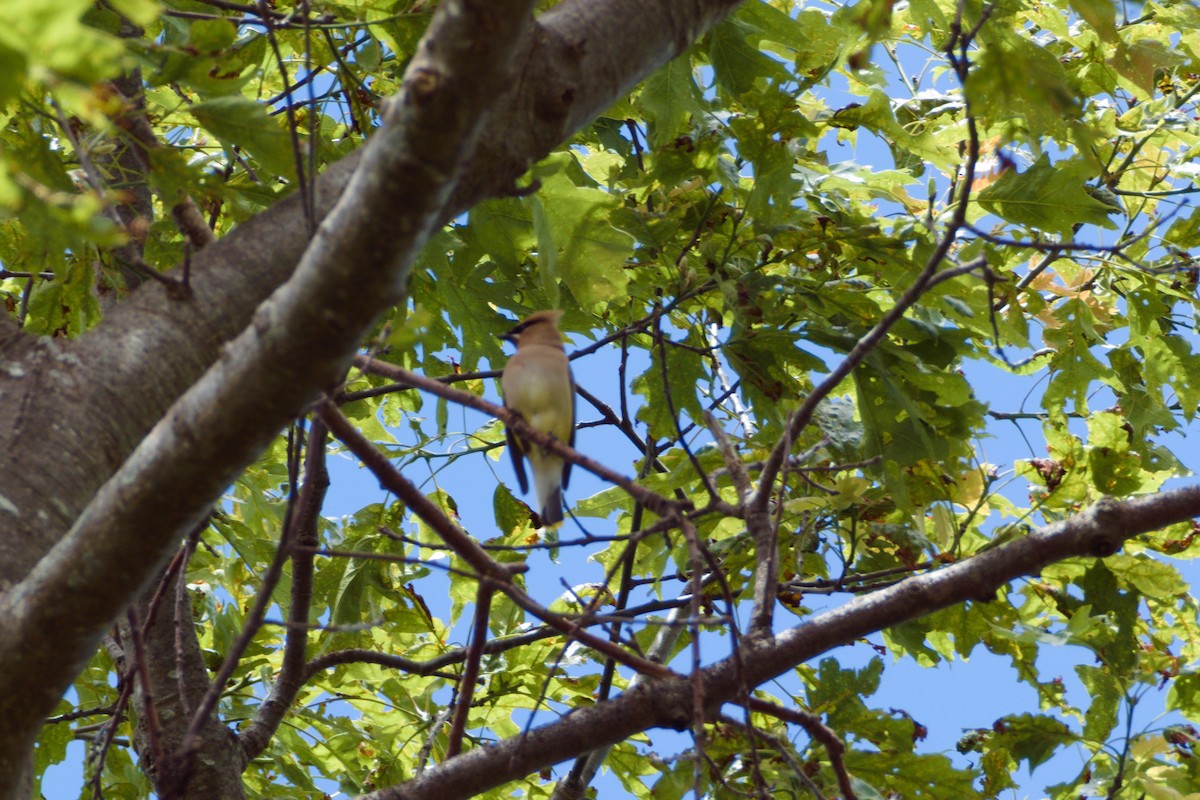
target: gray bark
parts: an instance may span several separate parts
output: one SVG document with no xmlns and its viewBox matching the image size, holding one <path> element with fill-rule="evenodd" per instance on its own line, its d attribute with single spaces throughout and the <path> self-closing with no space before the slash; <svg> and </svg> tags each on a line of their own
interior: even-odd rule
<svg viewBox="0 0 1200 800">
<path fill-rule="evenodd" d="M 176 757 L 187 733 L 192 711 L 197 708 L 210 686 L 191 614 L 190 596 L 185 595 L 182 609 L 175 602 L 179 582 L 187 583 L 184 573 L 168 584 L 158 604 L 153 603 L 154 590 L 146 592 L 134 605 L 136 620 L 146 629 L 139 649 L 134 646 L 135 636 L 128 619 L 121 621 L 109 648 L 121 674 L 135 676 L 132 702 L 135 715 L 135 746 L 142 766 L 160 798 L 217 798 L 239 800 L 244 796 L 240 775 L 246 764 L 235 734 L 212 717 L 205 722 L 194 751 L 203 756 L 182 761 Z M 140 679 L 146 675 L 149 686 Z"/>
<path fill-rule="evenodd" d="M 299 197 L 289 198 L 198 253 L 191 264 L 186 297 L 157 283 L 144 284 L 76 342 L 28 338 L 0 322 L 0 405 L 9 413 L 0 433 L 0 798 L 17 797 L 28 784 L 29 754 L 42 720 L 92 654 L 103 632 L 149 582 L 189 528 L 200 520 L 236 474 L 341 371 L 375 316 L 401 298 L 408 266 L 430 231 L 485 197 L 507 193 L 524 169 L 725 15 L 736 3 L 731 0 L 579 0 L 562 4 L 530 25 L 518 3 L 483 3 L 469 11 L 480 27 L 459 30 L 434 57 L 425 53 L 429 82 L 410 83 L 385 128 L 364 150 L 334 166 L 315 183 L 315 215 L 321 227 L 311 244 Z M 501 109 L 488 120 L 489 136 L 477 136 L 491 104 Z M 349 201 L 333 209 L 353 180 Z M 458 41 L 477 45 L 467 53 Z"/>
<path fill-rule="evenodd" d="M 651 679 L 606 702 L 580 709 L 552 723 L 488 747 L 482 747 L 440 764 L 408 782 L 367 795 L 363 800 L 461 800 L 586 752 L 620 742 L 639 732 L 656 727 L 685 730 L 692 726 L 694 680 L 702 683 L 706 719 L 713 719 L 724 703 L 736 702 L 745 687 L 755 687 L 832 648 L 884 629 L 966 601 L 989 602 L 1000 588 L 1021 576 L 1038 574 L 1044 566 L 1072 557 L 1104 557 L 1117 551 L 1126 539 L 1200 514 L 1200 485 L 1120 502 L 1104 501 L 1065 521 L 1050 525 L 1014 542 L 984 552 L 972 558 L 856 598 L 842 606 L 816 615 L 777 635 L 751 633 L 742 638 L 739 653 L 699 671 L 698 675 Z"/>
</svg>

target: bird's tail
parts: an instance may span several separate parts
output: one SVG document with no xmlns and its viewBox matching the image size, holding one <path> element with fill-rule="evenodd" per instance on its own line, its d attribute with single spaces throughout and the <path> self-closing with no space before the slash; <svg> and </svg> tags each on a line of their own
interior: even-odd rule
<svg viewBox="0 0 1200 800">
<path fill-rule="evenodd" d="M 533 471 L 535 489 L 540 508 L 539 513 L 544 527 L 556 525 L 563 521 L 563 502 L 561 488 L 562 460 L 541 452 L 539 448 L 533 447 L 528 454 Z"/>
<path fill-rule="evenodd" d="M 540 515 L 543 527 L 549 527 L 561 524 L 564 518 L 563 509 L 563 501 L 561 488 L 556 488 L 551 495 L 546 501 L 540 512 Z"/>
</svg>

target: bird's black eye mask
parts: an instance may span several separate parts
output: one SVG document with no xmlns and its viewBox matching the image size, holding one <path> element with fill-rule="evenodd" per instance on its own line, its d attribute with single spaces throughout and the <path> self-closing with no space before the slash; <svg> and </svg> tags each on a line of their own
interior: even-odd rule
<svg viewBox="0 0 1200 800">
<path fill-rule="evenodd" d="M 509 330 L 507 333 L 502 334 L 497 338 L 516 344 L 516 340 L 519 334 L 523 332 L 530 324 L 528 321 L 522 321 Z"/>
</svg>

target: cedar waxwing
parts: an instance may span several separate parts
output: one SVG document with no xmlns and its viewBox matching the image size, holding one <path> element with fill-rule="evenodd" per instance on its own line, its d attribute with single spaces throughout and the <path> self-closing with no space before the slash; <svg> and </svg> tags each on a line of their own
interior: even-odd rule
<svg viewBox="0 0 1200 800">
<path fill-rule="evenodd" d="M 533 313 L 502 337 L 516 345 L 517 351 L 508 361 L 501 378 L 504 405 L 518 413 L 530 426 L 574 446 L 574 386 L 561 335 L 557 327 L 563 311 L 549 310 Z M 508 429 L 507 442 L 521 490 L 527 493 L 529 488 L 522 460 L 527 457 L 532 469 L 542 526 L 556 525 L 563 520 L 561 489 L 567 486 L 571 464 L 535 445 L 521 440 Z"/>
</svg>

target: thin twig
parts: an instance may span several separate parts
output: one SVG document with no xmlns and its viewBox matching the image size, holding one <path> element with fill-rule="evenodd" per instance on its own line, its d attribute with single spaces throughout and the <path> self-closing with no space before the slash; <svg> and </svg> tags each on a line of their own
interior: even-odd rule
<svg viewBox="0 0 1200 800">
<path fill-rule="evenodd" d="M 369 367 L 372 372 L 425 391 L 452 402 L 472 408 L 499 419 L 519 436 L 623 489 L 661 517 L 668 517 L 691 509 L 691 503 L 685 499 L 681 501 L 672 501 L 640 485 L 570 447 L 556 438 L 532 428 L 519 416 L 505 408 L 486 401 L 473 394 L 452 388 L 439 381 L 421 376 L 399 367 L 359 356 L 354 359 L 355 366 L 365 370 Z"/>
<path fill-rule="evenodd" d="M 582 630 L 580 625 L 539 605 L 511 580 L 512 575 L 527 570 L 526 564 L 501 564 L 495 561 L 438 507 L 397 471 L 391 464 L 338 410 L 330 401 L 326 400 L 319 406 L 319 413 L 333 434 L 363 461 L 385 488 L 398 496 L 410 510 L 438 533 L 452 550 L 478 572 L 478 580 L 491 582 L 497 590 L 502 591 L 519 607 L 563 633 L 635 670 L 665 677 L 672 672 Z M 474 395 L 448 390 L 473 399 Z M 558 442 L 552 437 L 543 437 L 546 442 Z"/>
<path fill-rule="evenodd" d="M 136 672 L 137 679 L 141 685 L 142 709 L 145 714 L 145 729 L 150 747 L 151 760 L 160 772 L 168 767 L 164 759 L 162 729 L 148 668 L 144 634 L 136 609 L 131 606 L 126 612 L 132 647 L 132 667 Z"/>
<path fill-rule="evenodd" d="M 471 644 L 465 655 L 464 668 L 459 684 L 457 697 L 446 749 L 446 760 L 452 758 L 461 752 L 463 738 L 485 647 L 487 641 L 488 625 L 494 588 L 486 583 L 478 585 Z"/>
<path fill-rule="evenodd" d="M 858 800 L 854 791 L 851 778 L 846 769 L 843 759 L 845 746 L 832 730 L 822 723 L 818 716 L 797 708 L 788 708 L 757 698 L 751 698 L 748 703 L 751 710 L 802 726 L 813 739 L 823 745 L 828 755 L 844 800 Z"/>
</svg>

